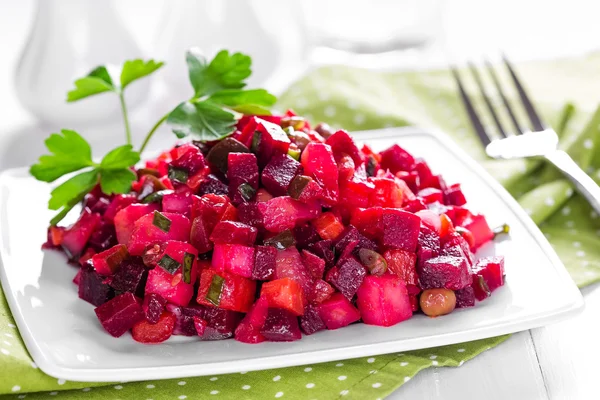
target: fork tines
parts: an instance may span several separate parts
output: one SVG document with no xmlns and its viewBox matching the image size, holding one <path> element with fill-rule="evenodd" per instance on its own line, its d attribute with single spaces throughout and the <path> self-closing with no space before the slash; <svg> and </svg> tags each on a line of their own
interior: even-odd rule
<svg viewBox="0 0 600 400">
<path fill-rule="evenodd" d="M 466 90 L 457 68 L 453 66 L 451 70 L 456 81 L 461 99 L 464 104 L 469 118 L 473 127 L 484 147 L 488 145 L 494 138 L 485 127 L 478 114 L 473 103 Z M 520 82 L 513 67 L 506 57 L 503 55 L 503 62 L 509 73 L 534 131 L 543 131 L 545 126 L 534 107 L 522 84 Z M 468 67 L 488 110 L 494 122 L 496 129 L 501 137 L 505 138 L 511 135 L 505 128 L 490 98 L 476 66 L 472 63 L 468 63 Z M 499 79 L 491 63 L 487 60 L 485 60 L 486 69 L 504 106 L 514 128 L 513 134 L 522 134 L 529 131 L 523 128 L 516 117 L 514 110 L 505 94 Z"/>
</svg>

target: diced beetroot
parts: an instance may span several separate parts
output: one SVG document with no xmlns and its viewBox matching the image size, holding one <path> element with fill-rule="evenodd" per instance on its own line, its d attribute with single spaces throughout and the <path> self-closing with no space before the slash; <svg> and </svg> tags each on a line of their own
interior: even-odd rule
<svg viewBox="0 0 600 400">
<path fill-rule="evenodd" d="M 302 250 L 302 259 L 304 264 L 308 269 L 311 275 L 315 279 L 322 279 L 325 269 L 325 260 L 306 250 Z"/>
<path fill-rule="evenodd" d="M 82 273 L 81 268 L 79 268 L 77 272 L 72 281 L 75 285 L 79 286 Z"/>
<path fill-rule="evenodd" d="M 383 256 L 387 263 L 388 271 L 396 275 L 407 285 L 418 286 L 419 284 L 416 266 L 417 257 L 415 253 L 402 250 L 391 249 L 384 252 Z"/>
<path fill-rule="evenodd" d="M 439 256 L 441 251 L 439 234 L 425 225 L 421 225 L 419 233 L 418 242 L 418 250 L 417 252 L 419 265 L 423 265 L 426 261 L 432 258 Z"/>
<path fill-rule="evenodd" d="M 310 220 L 318 216 L 321 211 L 321 207 L 317 203 L 309 204 L 305 204 L 295 200 L 287 196 L 283 196 L 274 198 L 268 202 L 258 203 L 258 208 L 264 217 L 264 228 L 271 232 L 278 233 L 288 229 L 293 229 L 296 224 Z"/>
<path fill-rule="evenodd" d="M 350 243 L 356 243 L 356 246 L 354 247 L 353 254 L 357 257 L 359 249 L 365 248 L 370 250 L 377 251 L 377 246 L 374 242 L 362 235 L 354 226 L 350 225 L 345 228 L 343 233 L 337 238 L 335 245 L 335 250 L 337 254 L 343 254 L 349 252 L 345 250 Z"/>
<path fill-rule="evenodd" d="M 191 220 L 201 216 L 206 223 L 209 230 L 209 236 L 216 224 L 220 221 L 228 218 L 224 218 L 225 214 L 228 210 L 231 204 L 229 199 L 227 196 L 214 194 L 206 194 L 199 197 L 194 195 L 192 198 Z"/>
<path fill-rule="evenodd" d="M 281 278 L 263 284 L 261 290 L 261 297 L 263 297 L 267 300 L 269 307 L 284 309 L 289 311 L 296 315 L 302 315 L 305 302 L 304 294 L 300 285 L 295 281 L 289 278 Z"/>
<path fill-rule="evenodd" d="M 71 226 L 64 231 L 61 244 L 65 252 L 70 259 L 78 259 L 85 248 L 88 241 L 95 230 L 100 223 L 101 219 L 100 215 L 96 213 L 92 213 L 90 209 L 84 208 L 78 220 Z"/>
<path fill-rule="evenodd" d="M 324 212 L 319 216 L 311 221 L 311 223 L 315 228 L 318 233 L 322 239 L 327 240 L 333 240 L 337 239 L 339 235 L 343 232 L 344 226 L 341 221 L 336 215 L 331 212 Z"/>
<path fill-rule="evenodd" d="M 88 247 L 79 259 L 78 262 L 81 267 L 88 265 L 88 260 L 90 260 L 97 252 L 93 249 Z"/>
<path fill-rule="evenodd" d="M 117 194 L 112 200 L 110 204 L 106 210 L 103 215 L 104 220 L 109 222 L 114 223 L 114 219 L 116 215 L 119 211 L 132 204 L 137 202 L 136 196 L 131 194 Z"/>
<path fill-rule="evenodd" d="M 202 318 L 197 316 L 193 316 L 194 325 L 196 332 L 198 336 L 203 336 L 206 332 L 208 325 L 207 321 Z"/>
<path fill-rule="evenodd" d="M 144 297 L 142 307 L 147 321 L 153 324 L 157 323 L 159 321 L 160 317 L 165 309 L 167 302 L 163 297 L 155 293 L 149 293 Z"/>
<path fill-rule="evenodd" d="M 275 279 L 289 278 L 297 282 L 303 290 L 305 302 L 311 296 L 313 284 L 311 274 L 302 262 L 302 257 L 296 248 L 293 246 L 286 249 L 287 250 L 278 251 L 276 259 Z"/>
<path fill-rule="evenodd" d="M 133 204 L 126 207 L 119 211 L 115 216 L 114 220 L 117 238 L 119 244 L 128 245 L 135 226 L 134 224 L 138 219 L 159 209 L 159 205 L 155 203 L 149 204 Z"/>
<path fill-rule="evenodd" d="M 160 343 L 171 337 L 175 324 L 176 318 L 171 312 L 163 312 L 156 323 L 152 324 L 146 320 L 138 321 L 132 328 L 132 336 L 134 340 L 141 343 L 150 344 Z"/>
<path fill-rule="evenodd" d="M 265 323 L 260 332 L 266 340 L 279 342 L 284 341 L 292 341 L 301 339 L 301 332 L 298 323 L 298 318 L 293 314 L 286 310 L 274 308 L 269 308 L 267 317 Z"/>
<path fill-rule="evenodd" d="M 252 143 L 252 150 L 257 154 L 259 165 L 263 167 L 275 156 L 279 154 L 286 154 L 290 145 L 290 140 L 286 134 L 280 126 L 269 122 L 263 119 L 259 119 Z M 256 147 L 254 145 L 256 141 Z"/>
<path fill-rule="evenodd" d="M 488 289 L 491 293 L 499 287 L 504 285 L 504 256 L 495 256 L 493 257 L 488 257 L 478 260 L 473 269 L 474 280 L 478 280 L 480 276 L 484 279 Z"/>
<path fill-rule="evenodd" d="M 431 187 L 439 189 L 443 192 L 447 191 L 447 186 L 444 180 L 441 175 L 434 175 L 431 180 L 432 181 L 428 182 L 429 187 Z"/>
<path fill-rule="evenodd" d="M 338 201 L 339 194 L 338 175 L 337 166 L 334 159 L 332 151 L 330 146 L 326 144 L 311 142 L 306 147 L 302 153 L 301 158 L 302 165 L 304 169 L 304 173 L 312 178 L 324 189 L 323 198 L 326 204 L 333 205 Z"/>
<path fill-rule="evenodd" d="M 474 240 L 474 245 L 471 250 L 474 251 L 480 247 L 484 244 L 492 240 L 494 235 L 487 222 L 484 216 L 480 214 L 471 214 L 468 218 L 462 221 L 459 225 L 465 228 L 473 234 Z"/>
<path fill-rule="evenodd" d="M 316 332 L 327 328 L 324 323 L 320 316 L 316 306 L 310 304 L 306 306 L 303 316 L 300 319 L 300 326 L 303 332 L 308 335 L 314 334 Z"/>
<path fill-rule="evenodd" d="M 416 198 L 414 199 L 409 201 L 405 203 L 402 209 L 406 211 L 415 213 L 421 210 L 425 210 L 428 208 L 425 204 L 422 199 Z"/>
<path fill-rule="evenodd" d="M 170 167 L 185 171 L 190 177 L 194 175 L 205 168 L 207 164 L 203 155 L 199 148 L 190 143 L 177 148 L 177 155 L 170 164 Z"/>
<path fill-rule="evenodd" d="M 196 301 L 201 305 L 210 306 L 215 306 L 227 310 L 242 312 L 247 312 L 252 306 L 256 290 L 256 281 L 251 280 L 238 275 L 225 272 L 218 272 L 213 269 L 204 269 L 201 274 L 200 285 Z"/>
<path fill-rule="evenodd" d="M 261 296 L 254 304 L 251 309 L 242 320 L 235 330 L 235 340 L 245 343 L 259 343 L 265 340 L 264 336 L 260 332 L 266 321 L 269 309 L 269 305 L 266 299 Z"/>
<path fill-rule="evenodd" d="M 431 229 L 439 234 L 441 230 L 441 221 L 439 215 L 429 210 L 420 210 L 415 213 L 421 220 L 422 224 L 424 224 Z"/>
<path fill-rule="evenodd" d="M 340 195 L 338 204 L 346 205 L 352 209 L 357 208 L 364 208 L 369 207 L 370 198 L 375 186 L 366 180 L 359 179 L 356 175 L 349 181 L 340 181 Z"/>
<path fill-rule="evenodd" d="M 258 232 L 258 230 L 251 226 L 240 222 L 226 221 L 220 221 L 214 228 L 210 238 L 215 244 L 237 244 L 251 246 L 255 243 Z"/>
<path fill-rule="evenodd" d="M 189 219 L 191 216 L 192 200 L 193 196 L 190 192 L 184 191 L 186 192 L 176 192 L 163 195 L 162 204 L 162 210 L 165 212 L 169 212 L 181 214 L 185 215 Z"/>
<path fill-rule="evenodd" d="M 272 280 L 275 272 L 276 265 L 277 249 L 271 246 L 255 246 L 255 254 L 254 265 L 251 278 L 257 280 Z"/>
<path fill-rule="evenodd" d="M 194 219 L 191 226 L 190 233 L 190 242 L 198 251 L 201 254 L 209 252 L 213 247 L 213 242 L 210 241 L 209 237 L 211 233 L 210 229 L 207 222 L 203 217 L 199 216 Z"/>
<path fill-rule="evenodd" d="M 291 181 L 287 191 L 290 197 L 303 203 L 312 203 L 320 201 L 324 195 L 323 188 L 311 177 L 304 175 L 296 175 Z"/>
<path fill-rule="evenodd" d="M 85 266 L 80 269 L 78 287 L 78 297 L 96 306 L 100 306 L 113 298 L 115 294 L 113 289 L 105 282 L 105 278 L 99 275 L 94 269 L 89 266 Z"/>
<path fill-rule="evenodd" d="M 352 256 L 340 261 L 336 267 L 329 271 L 335 271 L 337 272 L 327 276 L 329 277 L 328 282 L 332 284 L 336 288 L 347 298 L 351 300 L 355 294 L 367 273 L 366 268 L 359 262 Z"/>
<path fill-rule="evenodd" d="M 204 308 L 201 306 L 184 307 L 175 305 L 168 302 L 165 307 L 167 311 L 172 313 L 176 318 L 175 327 L 174 325 L 173 335 L 196 336 L 198 333 L 196 329 L 194 318 L 197 317 L 202 318 L 204 315 Z"/>
<path fill-rule="evenodd" d="M 153 269 L 149 271 L 145 290 L 147 294 L 154 293 L 161 295 L 171 303 L 184 306 L 188 304 L 194 293 L 194 283 L 196 280 L 198 272 L 195 260 L 197 253 L 194 247 L 187 243 L 175 241 L 167 241 L 164 250 L 160 255 L 156 257 L 158 265 Z M 183 266 L 186 253 L 191 254 L 193 258 L 191 270 L 189 273 L 189 283 L 185 282 L 186 278 L 184 275 Z M 174 268 L 173 273 L 168 269 Z"/>
<path fill-rule="evenodd" d="M 359 209 L 355 210 L 351 219 L 351 224 L 357 228 L 361 234 L 365 235 L 368 239 L 376 239 L 381 236 L 383 231 L 383 208 L 379 207 L 371 207 L 373 208 Z"/>
<path fill-rule="evenodd" d="M 380 244 L 385 247 L 401 249 L 414 252 L 418 242 L 419 230 L 421 221 L 419 217 L 411 213 L 396 209 L 384 208 L 382 217 L 383 233 L 380 239 Z"/>
<path fill-rule="evenodd" d="M 475 294 L 474 290 L 472 286 L 468 286 L 464 288 L 456 291 L 455 290 L 456 304 L 456 308 L 464 308 L 471 307 L 475 305 Z"/>
<path fill-rule="evenodd" d="M 434 188 L 427 188 L 420 190 L 417 194 L 417 196 L 421 197 L 426 204 L 437 202 L 443 203 L 444 199 L 444 196 L 442 191 L 438 189 Z"/>
<path fill-rule="evenodd" d="M 355 173 L 355 164 L 353 160 L 349 155 L 345 154 L 340 154 L 336 155 L 334 152 L 334 157 L 336 161 L 338 169 L 338 182 L 344 182 L 348 181 L 352 179 Z"/>
<path fill-rule="evenodd" d="M 446 236 L 446 241 L 442 247 L 441 255 L 445 255 L 459 257 L 464 257 L 467 259 L 469 266 L 473 266 L 473 258 L 468 245 L 465 239 L 461 236 L 455 232 L 450 235 Z"/>
<path fill-rule="evenodd" d="M 402 188 L 398 183 L 403 181 L 386 178 L 369 178 L 369 180 L 374 186 L 374 190 L 370 193 L 369 204 L 372 207 L 383 207 L 400 208 L 403 204 L 404 194 Z"/>
<path fill-rule="evenodd" d="M 93 249 L 97 252 L 102 252 L 109 249 L 117 244 L 116 231 L 114 225 L 104 220 L 101 220 L 93 234 L 90 237 L 88 244 L 89 248 Z"/>
<path fill-rule="evenodd" d="M 352 304 L 346 297 L 340 293 L 335 293 L 330 298 L 319 305 L 317 307 L 318 312 L 321 319 L 329 330 L 332 330 L 344 327 L 359 320 L 361 316 L 359 310 L 355 307 Z"/>
<path fill-rule="evenodd" d="M 239 218 L 242 223 L 252 226 L 260 230 L 264 230 L 264 215 L 259 206 L 255 201 L 251 203 L 243 203 L 239 205 L 238 210 Z"/>
<path fill-rule="evenodd" d="M 310 302 L 315 304 L 319 304 L 331 297 L 335 290 L 331 285 L 322 279 L 316 279 L 314 286 L 312 296 L 309 300 Z"/>
<path fill-rule="evenodd" d="M 139 300 L 133 294 L 128 292 L 120 295 L 112 299 L 96 308 L 95 312 L 100 322 L 107 332 L 114 337 L 119 337 L 129 330 L 138 322 L 144 320 L 144 314 Z"/>
<path fill-rule="evenodd" d="M 113 275 L 118 269 L 123 261 L 129 257 L 129 254 L 125 245 L 119 244 L 107 250 L 95 255 L 91 259 L 91 264 L 98 273 L 105 276 Z"/>
<path fill-rule="evenodd" d="M 425 160 L 416 157 L 414 166 L 414 170 L 418 175 L 418 188 L 424 188 L 431 187 L 431 184 L 434 176 Z"/>
<path fill-rule="evenodd" d="M 415 160 L 412 155 L 405 150 L 400 147 L 400 146 L 396 144 L 380 153 L 381 157 L 381 169 L 388 169 L 394 174 L 400 171 L 410 171 L 414 168 Z"/>
<path fill-rule="evenodd" d="M 273 196 L 282 196 L 287 195 L 289 185 L 293 178 L 301 171 L 301 164 L 286 154 L 281 154 L 272 158 L 265 167 L 261 175 L 261 183 Z"/>
<path fill-rule="evenodd" d="M 412 308 L 407 290 L 403 281 L 395 275 L 388 274 L 380 276 L 370 275 L 365 278 L 357 292 L 357 305 L 364 323 L 372 325 L 385 326 L 391 326 L 408 319 L 412 316 Z"/>
<path fill-rule="evenodd" d="M 229 195 L 229 188 L 227 184 L 220 180 L 217 176 L 213 174 L 208 174 L 200 184 L 197 192 L 201 195 L 209 194 L 224 195 Z"/>
<path fill-rule="evenodd" d="M 446 204 L 459 206 L 463 206 L 467 203 L 466 199 L 462 191 L 460 184 L 456 183 L 457 184 L 450 185 L 447 189 L 444 194 L 446 200 Z"/>
<path fill-rule="evenodd" d="M 297 247 L 300 249 L 305 249 L 311 244 L 321 240 L 321 239 L 316 230 L 310 223 L 302 223 L 304 224 L 299 224 L 294 227 L 293 232 Z"/>
<path fill-rule="evenodd" d="M 340 158 L 344 155 L 350 156 L 356 166 L 360 165 L 363 162 L 360 151 L 354 141 L 350 136 L 345 130 L 339 130 L 325 140 L 327 145 L 331 146 L 331 148 L 334 156 L 336 160 Z"/>
<path fill-rule="evenodd" d="M 333 249 L 334 242 L 331 240 L 323 240 L 313 243 L 308 246 L 308 250 L 309 250 L 316 255 L 325 260 L 327 266 L 332 267 L 335 263 L 335 255 Z"/>
<path fill-rule="evenodd" d="M 444 288 L 454 290 L 458 290 L 463 288 L 472 284 L 472 278 L 470 274 L 469 267 L 466 258 L 460 257 L 441 256 L 427 260 L 423 265 L 419 265 L 418 269 L 420 284 L 423 289 L 438 288 Z"/>
<path fill-rule="evenodd" d="M 232 244 L 215 244 L 212 259 L 212 267 L 218 272 L 229 272 L 247 278 L 251 278 L 254 265 L 254 247 Z"/>
<path fill-rule="evenodd" d="M 198 306 L 202 311 L 201 318 L 206 321 L 206 327 L 203 334 L 200 338 L 203 340 L 220 340 L 232 337 L 236 328 L 244 316 L 242 313 L 215 307 L 208 307 Z M 184 315 L 190 308 L 183 309 Z"/>
<path fill-rule="evenodd" d="M 134 294 L 138 297 L 144 297 L 144 292 L 147 279 L 148 273 L 140 257 L 132 257 L 122 262 L 120 267 L 114 275 L 110 278 L 109 285 L 117 292 L 123 293 L 124 292 L 130 292 Z"/>
<path fill-rule="evenodd" d="M 228 158 L 228 165 L 227 176 L 229 180 L 229 193 L 233 204 L 238 205 L 242 203 L 248 202 L 254 199 L 259 182 L 259 171 L 256 156 L 251 153 L 229 153 Z"/>
<path fill-rule="evenodd" d="M 142 255 L 147 246 L 166 241 L 171 240 L 184 242 L 189 240 L 191 225 L 189 219 L 182 215 L 173 213 L 162 213 L 155 211 L 154 213 L 145 215 L 135 222 L 131 238 L 128 244 L 128 249 L 131 255 Z M 168 221 L 165 226 L 159 227 L 161 221 Z"/>
</svg>

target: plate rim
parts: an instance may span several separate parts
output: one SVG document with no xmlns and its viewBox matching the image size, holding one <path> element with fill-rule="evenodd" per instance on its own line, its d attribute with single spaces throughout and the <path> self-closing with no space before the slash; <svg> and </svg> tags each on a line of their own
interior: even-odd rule
<svg viewBox="0 0 600 400">
<path fill-rule="evenodd" d="M 274 355 L 249 359 L 220 362 L 153 367 L 103 368 L 91 368 L 79 369 L 66 367 L 48 360 L 27 325 L 16 299 L 12 294 L 3 263 L 4 253 L 4 241 L 0 234 L 0 281 L 6 297 L 11 312 L 27 350 L 39 368 L 45 373 L 56 378 L 82 382 L 112 382 L 124 379 L 129 381 L 180 378 L 213 374 L 213 375 L 286 367 L 364 357 L 450 345 L 514 333 L 535 328 L 560 321 L 582 311 L 584 306 L 584 299 L 562 262 L 544 235 L 518 203 L 487 171 L 462 149 L 446 134 L 436 129 L 407 126 L 352 132 L 352 136 L 361 141 L 368 142 L 368 135 L 374 139 L 423 135 L 428 135 L 442 144 L 450 152 L 454 153 L 471 171 L 488 184 L 491 189 L 510 209 L 523 224 L 529 233 L 540 246 L 561 278 L 565 280 L 570 291 L 563 293 L 572 297 L 571 302 L 555 311 L 543 313 L 532 318 L 507 322 L 499 326 L 491 326 L 430 336 L 426 345 L 410 345 L 419 338 L 389 341 L 299 353 L 294 357 L 287 355 Z M 27 167 L 7 169 L 0 174 L 0 187 L 4 187 L 4 182 L 8 175 L 26 171 Z M 6 223 L 0 213 L 0 229 Z M 0 210 L 4 204 L 4 199 L 0 196 Z M 281 362 L 282 358 L 287 358 L 287 362 Z"/>
</svg>

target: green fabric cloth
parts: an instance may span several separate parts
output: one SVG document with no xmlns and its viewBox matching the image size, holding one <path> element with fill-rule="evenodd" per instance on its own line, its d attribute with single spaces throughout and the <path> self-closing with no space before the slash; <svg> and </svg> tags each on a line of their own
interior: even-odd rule
<svg viewBox="0 0 600 400">
<path fill-rule="evenodd" d="M 450 75 L 445 71 L 381 73 L 342 67 L 326 67 L 315 70 L 298 82 L 279 99 L 281 108 L 291 107 L 315 122 L 325 121 L 352 131 L 411 124 L 440 128 L 446 132 L 507 187 L 540 226 L 556 250 L 577 284 L 584 286 L 600 280 L 600 219 L 566 181 L 550 167 L 534 160 L 491 161 L 486 159 L 482 148 L 470 128 Z M 282 398 L 287 399 L 375 399 L 384 398 L 423 369 L 433 366 L 448 366 L 455 367 L 506 340 L 506 336 L 438 348 L 343 361 L 264 371 L 148 382 L 101 384 L 66 382 L 44 375 L 33 363 L 22 342 L 4 298 L 0 295 L 0 395 L 0 399 L 9 398 L 41 399 L 59 397 L 65 399 L 191 399 L 199 398 L 246 399 Z M 561 144 L 599 182 L 600 152 L 598 152 L 600 113 L 594 111 L 600 87 L 600 82 L 595 78 L 600 65 L 600 54 L 580 59 L 531 63 L 519 66 L 519 71 L 543 113 L 561 134 Z M 576 112 L 563 106 L 566 95 L 577 107 Z M 471 83 L 468 89 L 477 94 Z"/>
</svg>

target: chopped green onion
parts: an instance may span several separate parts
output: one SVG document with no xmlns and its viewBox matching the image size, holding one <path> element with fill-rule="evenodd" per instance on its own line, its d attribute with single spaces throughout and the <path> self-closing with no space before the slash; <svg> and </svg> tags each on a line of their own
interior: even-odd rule
<svg viewBox="0 0 600 400">
<path fill-rule="evenodd" d="M 116 252 L 112 253 L 106 258 L 106 262 L 113 273 L 117 268 L 123 261 L 129 257 L 129 254 L 126 246 L 120 245 Z"/>
<path fill-rule="evenodd" d="M 300 159 L 301 152 L 299 149 L 295 149 L 289 148 L 287 154 L 291 157 L 297 161 L 301 160 Z"/>
<path fill-rule="evenodd" d="M 174 274 L 178 269 L 181 265 L 181 264 L 168 255 L 166 254 L 159 260 L 158 265 L 171 274 Z"/>
<path fill-rule="evenodd" d="M 509 234 L 510 232 L 510 227 L 509 225 L 505 223 L 500 226 L 493 229 L 494 237 L 495 240 L 499 235 Z"/>
<path fill-rule="evenodd" d="M 211 283 L 205 298 L 207 300 L 215 306 L 219 306 L 220 302 L 220 298 L 222 291 L 224 283 L 224 278 L 220 276 L 215 274 L 213 275 Z"/>
<path fill-rule="evenodd" d="M 388 267 L 387 263 L 384 257 L 380 254 L 370 249 L 363 248 L 359 250 L 359 257 L 363 265 L 367 267 L 372 275 L 381 276 L 387 271 Z"/>
<path fill-rule="evenodd" d="M 261 132 L 259 131 L 255 131 L 252 139 L 251 148 L 251 152 L 256 153 L 258 152 L 258 150 L 261 140 Z"/>
<path fill-rule="evenodd" d="M 287 138 L 293 139 L 295 136 L 295 132 L 294 128 L 290 126 L 291 127 L 283 128 L 283 129 L 286 134 L 289 137 Z"/>
<path fill-rule="evenodd" d="M 186 183 L 189 177 L 189 172 L 184 169 L 174 167 L 170 165 L 169 164 L 168 171 L 168 176 L 170 180 L 175 181 L 181 183 Z"/>
<path fill-rule="evenodd" d="M 274 247 L 280 250 L 284 250 L 296 244 L 292 231 L 288 229 L 276 235 L 263 241 L 265 245 Z"/>
<path fill-rule="evenodd" d="M 238 191 L 241 195 L 242 197 L 245 201 L 249 201 L 254 197 L 256 193 L 256 189 L 253 188 L 249 183 L 245 182 L 238 187 Z"/>
<path fill-rule="evenodd" d="M 303 117 L 295 116 L 288 116 L 282 118 L 280 124 L 281 127 L 284 128 L 292 127 L 295 130 L 299 131 L 303 129 L 305 127 L 306 123 L 305 119 Z"/>
<path fill-rule="evenodd" d="M 157 202 L 161 202 L 164 196 L 164 195 L 172 193 L 174 191 L 167 189 L 159 191 L 152 193 L 151 193 L 142 199 L 141 200 L 142 203 L 147 204 Z"/>
<path fill-rule="evenodd" d="M 158 211 L 154 211 L 153 225 L 160 229 L 161 230 L 167 233 L 170 231 L 171 224 L 171 220 L 169 219 L 160 212 Z"/>
<path fill-rule="evenodd" d="M 195 256 L 192 254 L 186 252 L 184 253 L 183 266 L 183 281 L 188 284 L 191 283 L 191 275 L 192 267 L 194 262 Z"/>
<path fill-rule="evenodd" d="M 375 176 L 375 168 L 377 164 L 376 160 L 375 159 L 372 155 L 369 155 L 366 167 L 366 171 L 368 176 Z"/>
<path fill-rule="evenodd" d="M 308 184 L 312 179 L 310 177 L 302 175 L 296 175 L 292 180 L 288 188 L 288 194 L 294 199 L 299 199 L 303 191 Z"/>
</svg>

